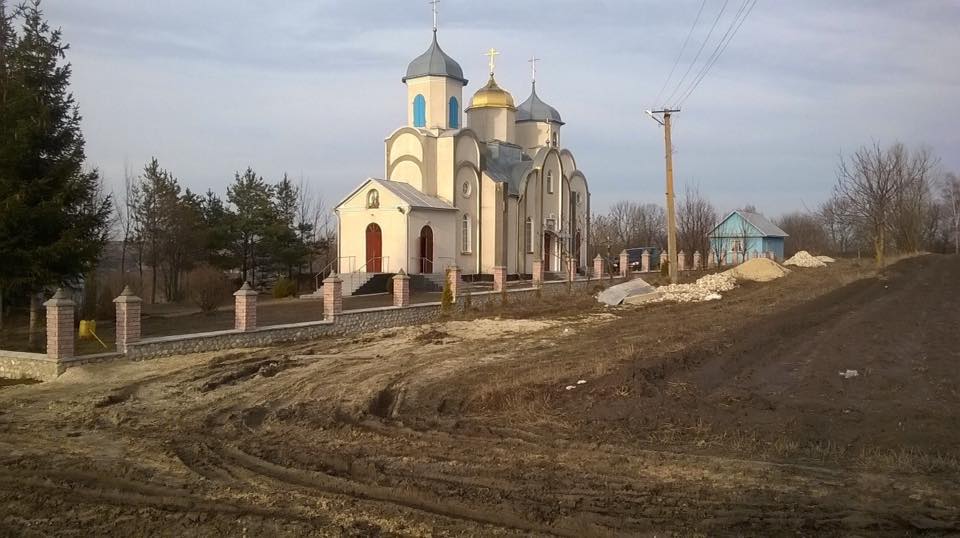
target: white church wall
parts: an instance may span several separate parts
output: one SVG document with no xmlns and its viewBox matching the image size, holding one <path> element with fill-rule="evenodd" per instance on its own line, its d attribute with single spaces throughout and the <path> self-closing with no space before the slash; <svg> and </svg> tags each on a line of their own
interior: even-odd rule
<svg viewBox="0 0 960 538">
<path fill-rule="evenodd" d="M 407 80 L 408 93 L 407 106 L 409 126 L 415 126 L 414 122 L 413 103 L 417 95 L 423 95 L 425 100 L 426 128 L 437 129 L 445 129 L 450 128 L 449 101 L 452 96 L 458 100 L 458 125 L 462 126 L 463 114 L 462 83 L 446 77 L 419 77 Z"/>
<path fill-rule="evenodd" d="M 484 173 L 480 180 L 481 185 L 480 192 L 480 218 L 483 228 L 480 240 L 481 251 L 480 257 L 481 273 L 492 274 L 493 270 L 497 263 L 496 251 L 498 243 L 497 239 L 499 232 L 497 225 L 498 210 L 497 183 Z"/>
<path fill-rule="evenodd" d="M 422 256 L 420 249 L 420 236 L 423 228 L 428 225 L 433 233 L 433 273 L 443 273 L 445 268 L 456 260 L 457 223 L 456 219 L 457 213 L 453 211 L 418 210 L 412 210 L 409 216 L 409 251 L 406 256 L 407 264 L 404 268 L 406 272 L 416 274 L 420 272 L 420 265 L 419 260 Z"/>
<path fill-rule="evenodd" d="M 420 163 L 412 160 L 401 160 L 392 164 L 389 180 L 407 183 L 411 185 L 419 190 L 423 190 L 423 176 Z"/>
<path fill-rule="evenodd" d="M 366 231 L 369 224 L 374 223 L 381 227 L 382 251 L 381 256 L 385 257 L 383 271 L 395 271 L 396 262 L 404 257 L 404 244 L 407 238 L 406 231 L 406 216 L 397 209 L 401 205 L 401 201 L 386 189 L 377 189 L 379 198 L 379 209 L 366 208 L 369 190 L 376 189 L 376 185 L 369 185 L 356 193 L 338 209 L 340 240 L 338 247 L 341 259 L 341 271 L 352 270 L 366 271 L 364 267 L 367 263 Z"/>
<path fill-rule="evenodd" d="M 515 129 L 516 143 L 522 147 L 531 156 L 535 153 L 537 148 L 550 145 L 551 138 L 554 128 L 551 124 L 544 122 L 525 121 L 516 124 Z"/>
<path fill-rule="evenodd" d="M 520 267 L 517 249 L 517 241 L 518 237 L 517 220 L 519 212 L 519 206 L 518 201 L 515 197 L 511 196 L 507 198 L 507 208 L 506 217 L 504 225 L 506 228 L 506 265 L 510 274 L 515 274 L 520 272 Z"/>
<path fill-rule="evenodd" d="M 455 140 L 451 137 L 441 137 L 436 140 L 435 146 L 436 148 L 436 186 L 435 188 L 436 196 L 454 205 L 456 198 L 456 167 Z"/>
<path fill-rule="evenodd" d="M 481 222 L 480 217 L 480 185 L 479 178 L 475 169 L 468 165 L 459 167 L 456 178 L 456 192 L 455 196 L 456 206 L 460 211 L 460 219 L 465 214 L 470 216 L 471 221 L 471 240 L 469 250 L 464 250 L 461 237 L 457 235 L 457 264 L 463 270 L 464 274 L 476 274 L 478 270 L 476 260 L 480 250 L 479 242 Z M 468 192 L 464 194 L 464 184 L 469 186 Z M 463 225 L 459 220 L 457 225 Z"/>
</svg>

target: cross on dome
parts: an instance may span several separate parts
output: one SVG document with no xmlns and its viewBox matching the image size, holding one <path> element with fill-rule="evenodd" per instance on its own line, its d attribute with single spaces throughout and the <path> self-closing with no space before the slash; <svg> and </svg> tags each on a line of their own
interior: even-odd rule
<svg viewBox="0 0 960 538">
<path fill-rule="evenodd" d="M 438 5 L 441 0 L 430 0 L 428 3 L 432 5 L 433 19 L 433 31 L 436 32 L 438 28 Z"/>
<path fill-rule="evenodd" d="M 528 62 L 531 63 L 532 67 L 532 80 L 535 84 L 536 80 L 537 66 L 537 62 L 542 60 L 534 55 Z"/>
<path fill-rule="evenodd" d="M 495 57 L 501 54 L 500 52 L 493 48 L 490 48 L 484 55 L 489 57 L 489 63 L 490 75 L 493 76 L 495 71 Z"/>
</svg>

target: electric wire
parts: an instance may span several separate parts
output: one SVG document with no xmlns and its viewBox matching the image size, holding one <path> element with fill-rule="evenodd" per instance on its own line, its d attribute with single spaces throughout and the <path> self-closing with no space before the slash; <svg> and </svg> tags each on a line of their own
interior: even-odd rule
<svg viewBox="0 0 960 538">
<path fill-rule="evenodd" d="M 707 0 L 702 0 L 701 4 L 698 11 L 695 19 L 686 37 L 671 69 L 666 79 L 657 94 L 654 100 L 654 104 L 658 105 L 664 91 L 671 80 L 694 31 L 699 21 L 705 6 Z"/>
<path fill-rule="evenodd" d="M 706 44 L 710 39 L 721 17 L 724 12 L 729 0 L 725 0 L 707 35 L 703 42 L 701 44 L 696 55 L 677 85 L 666 100 L 671 101 L 684 83 L 693 67 L 697 62 Z"/>
<path fill-rule="evenodd" d="M 753 0 L 750 4 L 729 37 L 711 58 L 703 71 L 695 80 L 695 81 L 682 97 L 678 104 L 679 107 L 689 98 L 722 55 L 756 5 L 759 0 Z"/>
</svg>

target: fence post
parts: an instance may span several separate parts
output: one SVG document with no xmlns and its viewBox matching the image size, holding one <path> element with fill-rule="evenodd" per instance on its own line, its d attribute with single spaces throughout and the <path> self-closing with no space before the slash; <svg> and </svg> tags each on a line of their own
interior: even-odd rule
<svg viewBox="0 0 960 538">
<path fill-rule="evenodd" d="M 116 347 L 118 352 L 126 353 L 128 345 L 139 341 L 141 337 L 141 315 L 142 299 L 136 296 L 128 285 L 124 287 L 120 295 L 113 300 L 116 306 Z"/>
<path fill-rule="evenodd" d="M 402 308 L 410 306 L 410 277 L 401 269 L 393 278 L 393 306 Z"/>
<path fill-rule="evenodd" d="M 534 260 L 532 266 L 532 275 L 533 285 L 536 287 L 541 287 L 543 283 L 544 277 L 544 269 L 542 260 Z"/>
<path fill-rule="evenodd" d="M 507 277 L 507 268 L 504 266 L 494 266 L 494 291 L 499 292 L 505 291 L 506 287 Z"/>
<path fill-rule="evenodd" d="M 604 260 L 601 255 L 598 254 L 594 259 L 594 268 L 593 272 L 595 277 L 602 280 L 604 273 Z"/>
<path fill-rule="evenodd" d="M 650 257 L 651 255 L 649 249 L 643 249 L 641 255 L 641 272 L 650 272 Z"/>
<path fill-rule="evenodd" d="M 342 293 L 342 281 L 337 274 L 333 273 L 323 280 L 323 307 L 324 319 L 328 321 L 334 321 L 336 317 L 342 313 L 342 306 L 343 302 Z"/>
<path fill-rule="evenodd" d="M 708 253 L 707 264 L 707 268 L 710 269 L 715 268 L 717 264 L 717 260 L 716 258 L 717 254 L 715 250 L 711 249 Z"/>
<path fill-rule="evenodd" d="M 74 303 L 69 297 L 63 288 L 58 288 L 53 297 L 44 303 L 46 310 L 47 356 L 56 359 L 61 359 L 73 357 L 75 353 Z"/>
<path fill-rule="evenodd" d="M 619 256 L 620 276 L 626 278 L 629 274 L 630 269 L 629 266 L 629 256 L 626 250 L 622 250 Z"/>
<path fill-rule="evenodd" d="M 678 260 L 677 264 L 678 264 L 677 270 L 682 271 L 686 270 L 686 256 L 685 252 L 681 250 L 678 254 Z"/>
<path fill-rule="evenodd" d="M 234 293 L 235 299 L 235 329 L 239 331 L 251 331 L 257 328 L 257 314 L 256 309 L 258 292 L 252 288 L 248 282 L 244 282 L 243 286 L 239 290 Z"/>
<path fill-rule="evenodd" d="M 573 257 L 567 257 L 567 278 L 568 282 L 574 282 L 577 272 L 577 260 Z"/>
<path fill-rule="evenodd" d="M 459 288 L 462 275 L 462 271 L 456 264 L 447 269 L 447 279 L 449 283 L 453 300 L 456 301 L 459 295 Z"/>
<path fill-rule="evenodd" d="M 700 270 L 702 267 L 702 263 L 701 254 L 699 251 L 695 251 L 693 255 L 693 265 L 692 270 Z"/>
</svg>

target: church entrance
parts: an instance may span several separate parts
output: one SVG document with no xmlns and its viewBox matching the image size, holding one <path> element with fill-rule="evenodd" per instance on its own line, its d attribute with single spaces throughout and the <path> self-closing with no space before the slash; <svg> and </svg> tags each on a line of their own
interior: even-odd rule
<svg viewBox="0 0 960 538">
<path fill-rule="evenodd" d="M 552 262 L 553 254 L 552 236 L 546 231 L 543 238 L 544 252 L 543 251 L 544 256 L 543 260 L 545 271 L 554 271 Z"/>
<path fill-rule="evenodd" d="M 433 235 L 432 228 L 425 226 L 421 229 L 419 245 L 420 243 L 420 273 L 433 273 Z"/>
<path fill-rule="evenodd" d="M 374 273 L 378 273 L 382 272 L 382 232 L 380 227 L 375 223 L 370 223 L 366 229 L 366 267 L 365 272 Z"/>
</svg>

